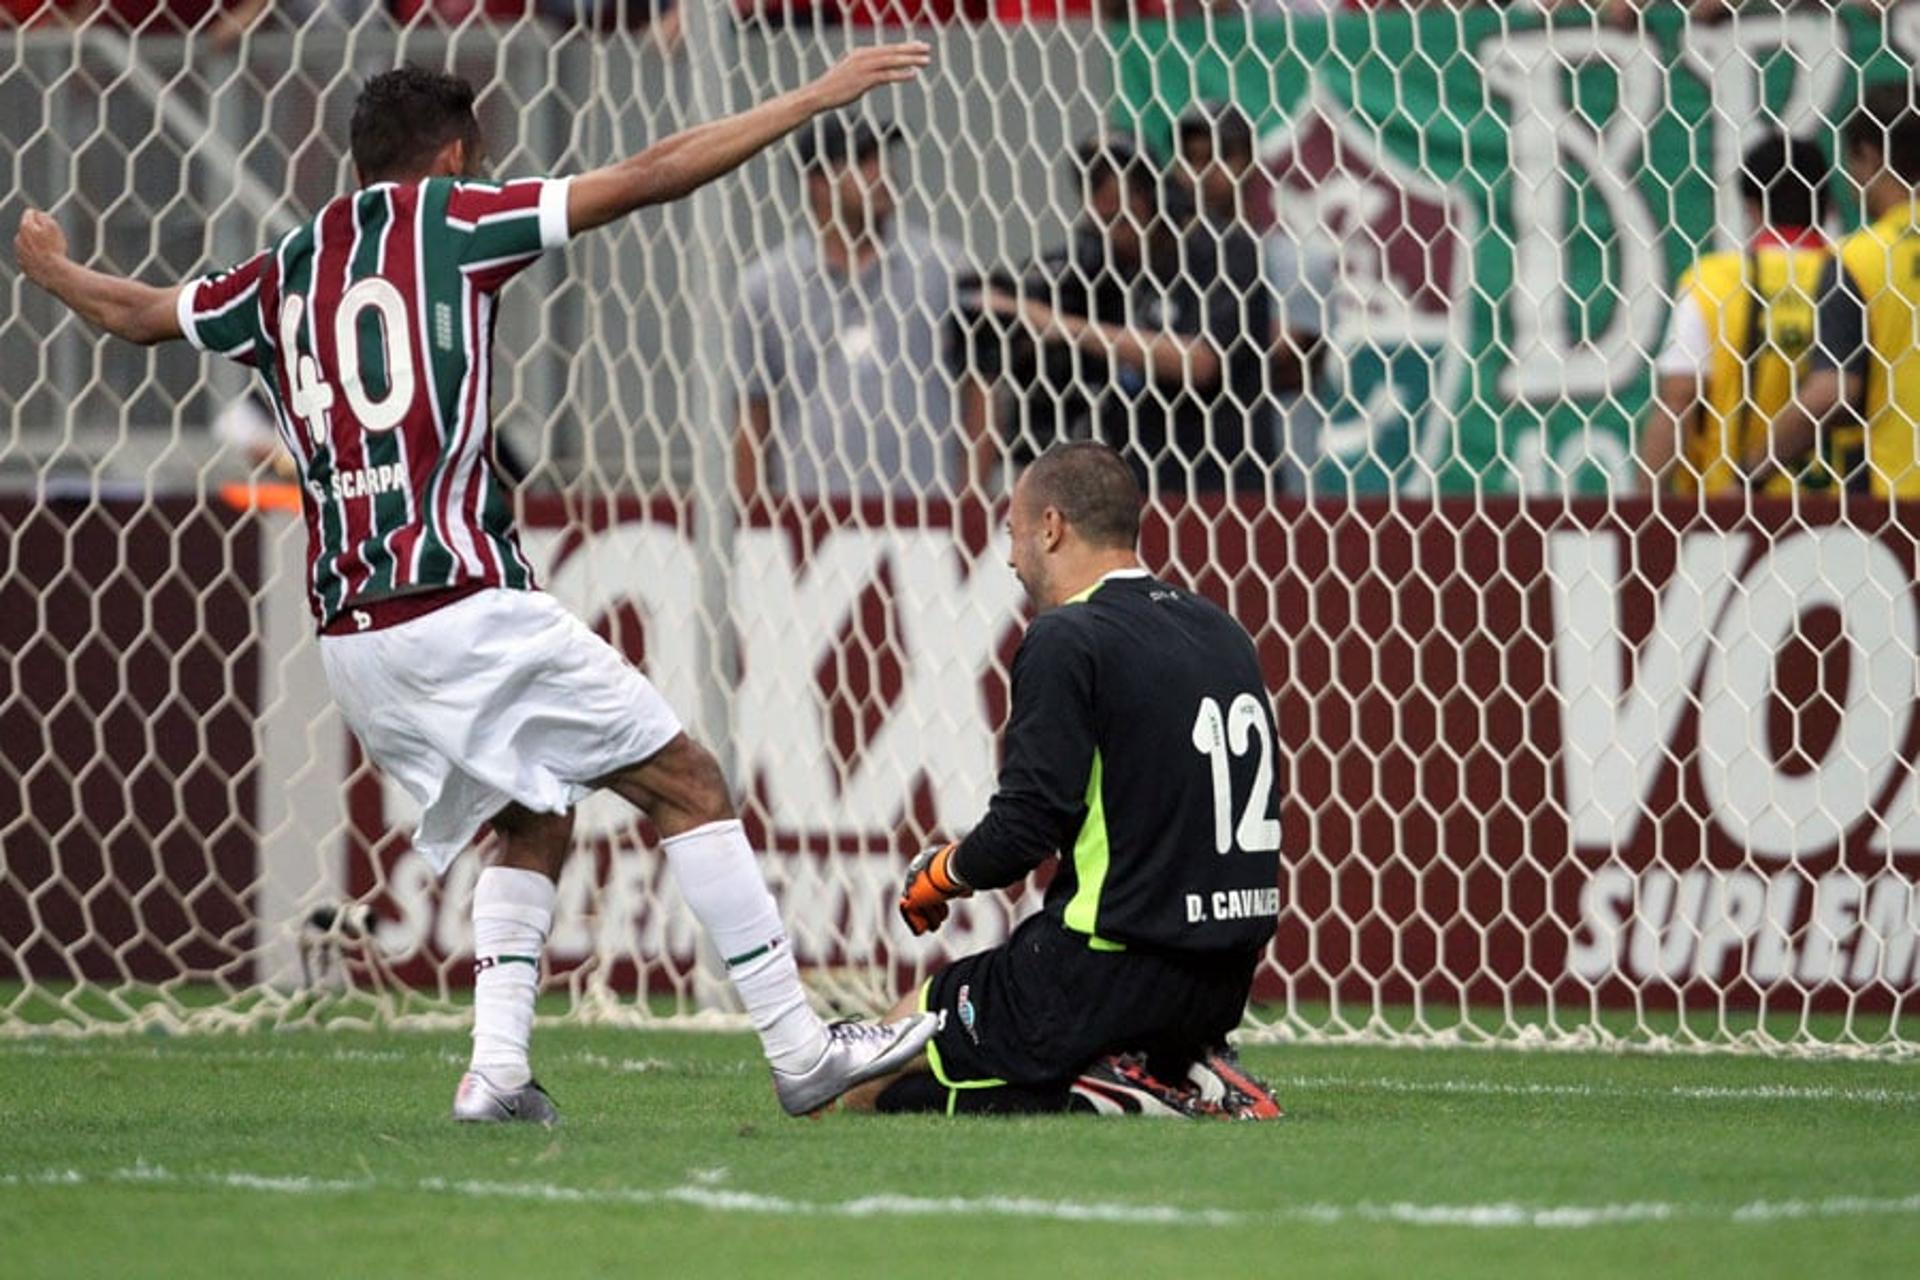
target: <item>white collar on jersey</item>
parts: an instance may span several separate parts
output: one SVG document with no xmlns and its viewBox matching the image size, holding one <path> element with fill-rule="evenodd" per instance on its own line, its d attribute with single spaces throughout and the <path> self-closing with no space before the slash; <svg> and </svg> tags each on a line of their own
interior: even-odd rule
<svg viewBox="0 0 1920 1280">
<path fill-rule="evenodd" d="M 1146 578 L 1151 576 L 1150 572 L 1144 567 L 1135 567 L 1112 570 L 1102 576 L 1101 581 L 1141 578 Z"/>
</svg>

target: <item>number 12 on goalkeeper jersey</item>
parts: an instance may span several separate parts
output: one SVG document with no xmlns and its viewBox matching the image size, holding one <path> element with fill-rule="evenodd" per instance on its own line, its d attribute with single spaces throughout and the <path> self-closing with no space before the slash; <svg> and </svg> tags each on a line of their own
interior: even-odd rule
<svg viewBox="0 0 1920 1280">
<path fill-rule="evenodd" d="M 1244 692 L 1235 697 L 1224 713 L 1216 697 L 1202 697 L 1192 728 L 1192 746 L 1209 759 L 1212 777 L 1215 851 L 1222 855 L 1232 852 L 1273 852 L 1281 847 L 1281 825 L 1272 808 L 1271 796 L 1274 777 L 1273 744 L 1265 709 L 1255 696 Z M 1256 771 L 1237 824 L 1234 820 L 1234 798 L 1231 793 L 1231 756 L 1245 756 L 1257 746 Z"/>
</svg>

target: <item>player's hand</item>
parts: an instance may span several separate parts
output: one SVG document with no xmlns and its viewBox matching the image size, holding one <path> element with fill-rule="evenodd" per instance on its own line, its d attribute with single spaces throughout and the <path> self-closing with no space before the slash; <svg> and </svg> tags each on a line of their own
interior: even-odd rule
<svg viewBox="0 0 1920 1280">
<path fill-rule="evenodd" d="M 826 111 L 849 105 L 873 89 L 883 85 L 911 80 L 931 62 L 931 47 L 927 42 L 912 41 L 891 44 L 875 45 L 856 49 L 811 84 L 817 110 Z"/>
<path fill-rule="evenodd" d="M 53 218 L 37 209 L 30 208 L 23 214 L 15 240 L 16 259 L 24 273 L 31 279 L 42 282 L 51 266 L 68 257 L 68 243 L 63 231 Z"/>
<path fill-rule="evenodd" d="M 915 936 L 934 931 L 946 920 L 951 899 L 970 895 L 973 891 L 953 874 L 950 863 L 958 842 L 951 842 L 941 846 L 929 847 L 917 855 L 909 865 L 898 906 L 903 919 Z"/>
</svg>

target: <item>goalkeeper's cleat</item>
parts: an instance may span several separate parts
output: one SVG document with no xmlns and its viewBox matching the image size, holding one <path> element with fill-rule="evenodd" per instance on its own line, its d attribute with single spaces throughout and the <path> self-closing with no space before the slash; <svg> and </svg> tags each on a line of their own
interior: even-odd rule
<svg viewBox="0 0 1920 1280">
<path fill-rule="evenodd" d="M 835 1022 L 828 1027 L 828 1045 L 814 1066 L 798 1074 L 772 1069 L 775 1093 L 783 1109 L 795 1117 L 814 1113 L 859 1084 L 900 1070 L 918 1054 L 941 1026 L 941 1013 L 920 1013 L 892 1022 L 873 1024 L 850 1021 Z"/>
<path fill-rule="evenodd" d="M 1284 1113 L 1271 1088 L 1245 1070 L 1232 1050 L 1224 1047 L 1208 1052 L 1189 1068 L 1188 1079 L 1196 1093 L 1201 1114 L 1217 1118 L 1236 1120 L 1270 1120 L 1283 1118 Z"/>
<path fill-rule="evenodd" d="M 470 1070 L 461 1078 L 453 1104 L 452 1113 L 454 1120 L 465 1123 L 534 1123 L 551 1128 L 559 1123 L 559 1114 L 551 1098 L 536 1080 L 515 1088 L 504 1088 L 494 1084 L 479 1072 Z"/>
<path fill-rule="evenodd" d="M 1139 1116 L 1169 1118 L 1196 1118 L 1199 1114 L 1196 1097 L 1190 1088 L 1169 1084 L 1149 1072 L 1143 1060 L 1134 1055 L 1118 1054 L 1101 1058 L 1089 1065 L 1069 1087 L 1069 1111 L 1113 1116 Z"/>
</svg>

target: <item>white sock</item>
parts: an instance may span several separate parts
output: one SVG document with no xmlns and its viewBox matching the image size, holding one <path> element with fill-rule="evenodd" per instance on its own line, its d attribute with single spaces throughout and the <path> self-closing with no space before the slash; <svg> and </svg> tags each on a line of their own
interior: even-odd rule
<svg viewBox="0 0 1920 1280">
<path fill-rule="evenodd" d="M 813 1067 L 827 1047 L 826 1027 L 808 1004 L 778 911 L 737 819 L 707 824 L 663 841 L 668 862 L 683 897 L 727 963 L 728 974 L 759 1035 L 768 1061 L 778 1069 L 795 1073 Z"/>
<path fill-rule="evenodd" d="M 546 875 L 523 869 L 494 866 L 482 870 L 474 889 L 472 911 L 476 963 L 472 1068 L 483 1073 L 493 1084 L 510 1089 L 525 1084 L 531 1077 L 528 1055 L 538 983 L 540 953 L 551 928 L 556 886 Z"/>
</svg>

